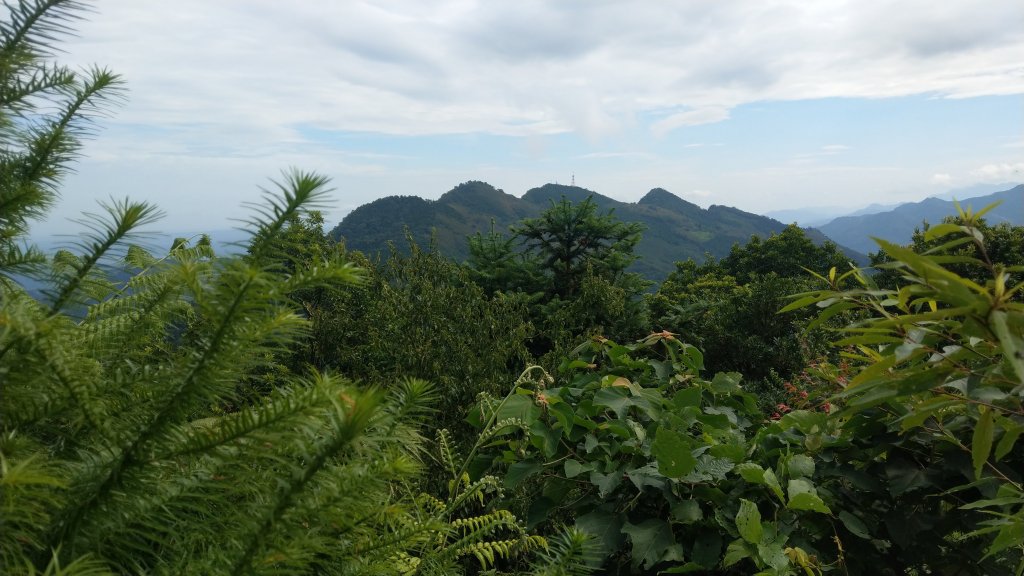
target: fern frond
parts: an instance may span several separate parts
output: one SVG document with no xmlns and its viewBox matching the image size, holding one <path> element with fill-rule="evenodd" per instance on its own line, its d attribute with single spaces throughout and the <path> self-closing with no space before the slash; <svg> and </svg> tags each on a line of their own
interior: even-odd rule
<svg viewBox="0 0 1024 576">
<path fill-rule="evenodd" d="M 443 428 L 437 431 L 436 436 L 436 441 L 441 464 L 448 473 L 452 479 L 455 479 L 457 472 L 455 461 L 455 455 L 451 446 L 451 434 L 447 429 Z"/>
<path fill-rule="evenodd" d="M 486 494 L 492 493 L 500 497 L 503 492 L 500 480 L 496 476 L 487 475 L 474 482 L 468 483 L 466 487 L 453 497 L 448 504 L 448 514 L 451 515 L 462 509 L 467 502 L 473 499 L 482 504 Z"/>
<path fill-rule="evenodd" d="M 533 564 L 531 572 L 532 576 L 586 576 L 592 573 L 596 567 L 600 566 L 602 558 L 597 544 L 592 536 L 573 527 L 568 527 L 554 537 L 548 540 L 548 545 L 540 548 L 537 561 Z"/>
</svg>

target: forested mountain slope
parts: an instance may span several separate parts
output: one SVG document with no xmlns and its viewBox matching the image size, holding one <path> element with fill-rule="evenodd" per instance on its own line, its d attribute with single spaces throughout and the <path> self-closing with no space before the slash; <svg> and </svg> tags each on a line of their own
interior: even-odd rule
<svg viewBox="0 0 1024 576">
<path fill-rule="evenodd" d="M 713 205 L 706 210 L 660 188 L 653 189 L 636 203 L 621 202 L 580 187 L 552 184 L 531 189 L 518 198 L 483 182 L 473 181 L 461 184 L 434 201 L 412 196 L 393 196 L 380 199 L 360 207 L 347 215 L 331 234 L 336 239 L 344 239 L 348 248 L 373 253 L 384 249 L 389 241 L 402 246 L 406 229 L 419 244 L 426 245 L 433 238 L 442 253 L 460 261 L 468 255 L 466 237 L 479 232 L 488 232 L 493 222 L 495 230 L 503 232 L 523 218 L 534 217 L 563 197 L 575 203 L 590 197 L 602 211 L 612 210 L 621 221 L 644 223 L 646 229 L 637 250 L 641 257 L 632 270 L 659 281 L 674 269 L 674 262 L 691 258 L 702 261 L 707 253 L 720 258 L 727 254 L 734 243 L 746 243 L 753 234 L 763 237 L 783 231 L 786 225 L 773 219 L 729 207 Z M 819 232 L 810 228 L 807 234 L 819 244 L 827 239 Z M 847 250 L 852 259 L 863 261 L 863 255 Z"/>
</svg>

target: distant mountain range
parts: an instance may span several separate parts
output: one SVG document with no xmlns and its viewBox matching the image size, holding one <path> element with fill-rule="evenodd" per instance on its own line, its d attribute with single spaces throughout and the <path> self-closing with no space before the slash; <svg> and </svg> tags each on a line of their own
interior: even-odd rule
<svg viewBox="0 0 1024 576">
<path fill-rule="evenodd" d="M 765 215 L 785 223 L 798 223 L 802 226 L 819 227 L 841 217 L 866 215 L 890 211 L 902 205 L 901 203 L 885 204 L 874 203 L 868 206 L 852 211 L 848 208 L 844 208 L 836 206 L 811 206 L 782 208 L 762 213 Z M 1013 187 L 1015 183 L 981 183 L 969 186 L 952 189 L 933 197 L 941 199 L 955 199 L 972 198 L 1006 190 Z"/>
<path fill-rule="evenodd" d="M 841 217 L 817 228 L 824 234 L 839 244 L 863 253 L 878 252 L 878 246 L 870 238 L 877 237 L 903 245 L 911 242 L 914 230 L 921 227 L 923 222 L 934 224 L 941 222 L 944 217 L 957 214 L 954 201 L 935 198 L 929 198 L 920 202 L 902 204 L 888 211 L 869 214 Z M 970 206 L 975 211 L 1000 200 L 1000 205 L 984 216 L 991 225 L 1006 222 L 1016 225 L 1024 225 L 1024 184 L 1009 189 L 982 196 L 958 200 L 963 208 Z"/>
<path fill-rule="evenodd" d="M 648 278 L 659 281 L 673 271 L 675 262 L 692 258 L 702 262 L 707 254 L 722 258 L 735 243 L 745 243 L 754 235 L 765 237 L 783 230 L 787 226 L 777 220 L 728 207 L 714 205 L 704 209 L 660 188 L 653 189 L 636 203 L 621 202 L 580 187 L 551 184 L 532 189 L 519 199 L 483 182 L 474 181 L 461 184 L 434 201 L 412 196 L 395 196 L 383 198 L 362 206 L 349 213 L 330 234 L 337 239 L 344 239 L 348 248 L 370 253 L 382 251 L 390 241 L 403 248 L 406 229 L 418 243 L 425 246 L 433 238 L 440 252 L 461 262 L 468 256 L 467 237 L 479 232 L 487 233 L 493 224 L 496 231 L 507 233 L 508 227 L 527 217 L 535 217 L 563 197 L 575 203 L 591 197 L 602 211 L 613 210 L 616 217 L 625 222 L 642 222 L 647 228 L 636 251 L 641 257 L 632 269 Z M 806 229 L 808 236 L 820 243 L 827 239 L 818 230 Z M 867 260 L 863 254 L 846 250 L 851 259 L 862 263 Z"/>
</svg>

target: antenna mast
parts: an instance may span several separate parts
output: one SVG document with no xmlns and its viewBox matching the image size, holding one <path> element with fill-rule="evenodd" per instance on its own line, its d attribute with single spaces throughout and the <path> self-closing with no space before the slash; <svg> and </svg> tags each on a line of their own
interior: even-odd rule
<svg viewBox="0 0 1024 576">
<path fill-rule="evenodd" d="M 575 186 L 575 177 L 574 172 L 571 177 L 571 184 L 574 188 Z"/>
</svg>

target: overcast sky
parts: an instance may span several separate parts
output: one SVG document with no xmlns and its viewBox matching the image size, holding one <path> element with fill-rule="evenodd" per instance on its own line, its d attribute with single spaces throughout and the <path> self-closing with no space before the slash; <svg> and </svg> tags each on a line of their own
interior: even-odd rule
<svg viewBox="0 0 1024 576">
<path fill-rule="evenodd" d="M 702 205 L 724 204 L 755 212 L 804 206 L 859 206 L 915 200 L 979 182 L 1024 182 L 1024 2 L 1010 0 L 669 2 L 395 1 L 390 2 L 243 0 L 102 0 L 68 44 L 61 60 L 76 65 L 101 64 L 124 76 L 129 99 L 106 120 L 68 181 L 57 216 L 36 229 L 43 233 L 66 227 L 63 220 L 110 196 L 156 200 L 169 215 L 160 227 L 175 231 L 225 228 L 281 169 L 293 166 L 330 175 L 336 190 L 328 221 L 333 226 L 347 211 L 381 196 L 399 194 L 436 198 L 462 181 L 483 180 L 516 195 L 548 182 L 571 182 L 624 201 L 634 201 L 656 186 Z"/>
</svg>

